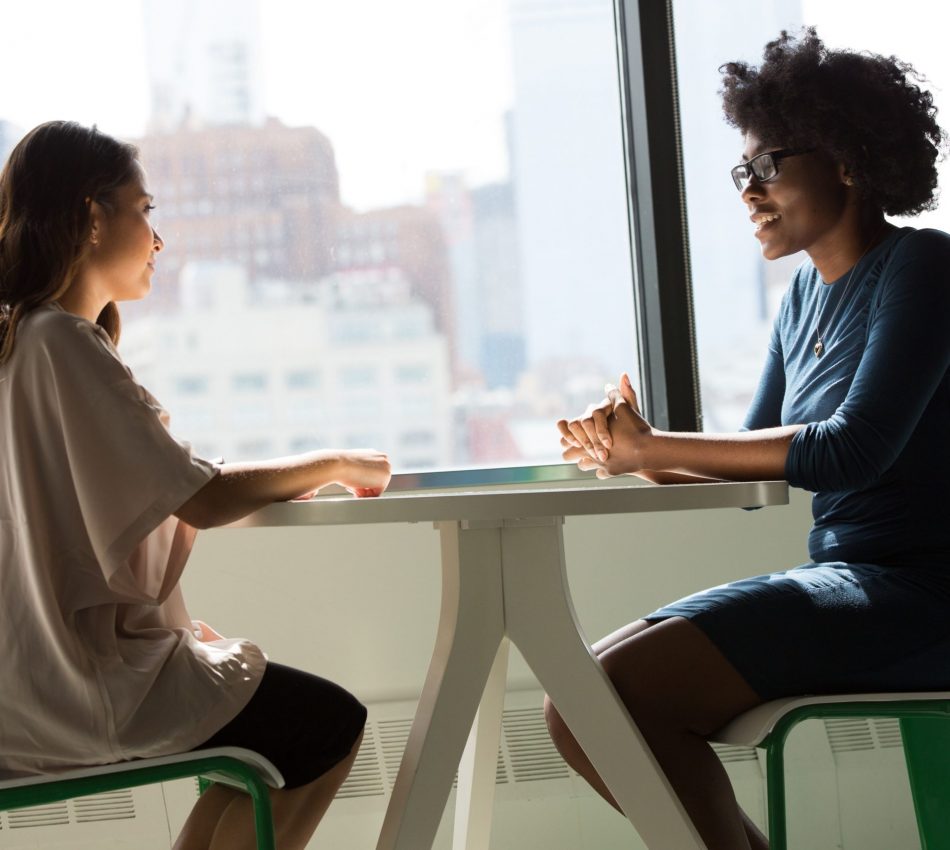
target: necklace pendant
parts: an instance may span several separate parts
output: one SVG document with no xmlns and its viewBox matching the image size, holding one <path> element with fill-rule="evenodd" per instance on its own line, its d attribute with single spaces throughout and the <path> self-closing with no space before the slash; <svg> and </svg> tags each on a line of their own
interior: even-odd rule
<svg viewBox="0 0 950 850">
<path fill-rule="evenodd" d="M 822 341 L 819 339 L 816 343 L 814 347 L 814 351 L 816 358 L 820 358 L 823 354 L 824 348 Z"/>
</svg>

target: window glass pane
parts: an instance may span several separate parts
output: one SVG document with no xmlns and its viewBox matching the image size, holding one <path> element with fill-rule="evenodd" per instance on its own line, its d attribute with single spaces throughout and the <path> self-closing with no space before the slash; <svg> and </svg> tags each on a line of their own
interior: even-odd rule
<svg viewBox="0 0 950 850">
<path fill-rule="evenodd" d="M 894 27 L 892 7 L 848 0 L 829 3 L 818 0 L 774 0 L 770 3 L 730 0 L 728 14 L 710 15 L 704 0 L 674 0 L 674 19 L 687 196 L 690 246 L 705 430 L 734 430 L 740 426 L 758 379 L 773 318 L 795 267 L 804 259 L 803 253 L 770 262 L 763 261 L 747 212 L 729 175 L 730 168 L 739 162 L 743 144 L 738 132 L 724 123 L 718 91 L 721 86 L 720 65 L 734 59 L 760 64 L 765 44 L 784 28 L 797 33 L 803 22 L 816 26 L 819 35 L 830 48 L 867 49 L 911 62 L 929 78 L 938 108 L 947 101 L 943 92 L 950 90 L 950 55 L 939 27 Z M 911 0 L 900 8 L 902 20 L 930 20 L 933 6 L 925 0 Z M 945 205 L 943 210 L 899 223 L 950 229 L 950 213 Z M 940 184 L 946 184 L 950 168 L 945 161 Z"/>
<path fill-rule="evenodd" d="M 559 462 L 556 418 L 583 410 L 623 369 L 638 374 L 612 0 L 370 0 L 360 3 L 234 0 L 100 0 L 94 16 L 73 3 L 38 0 L 5 9 L 0 74 L 18 83 L 0 89 L 0 156 L 25 130 L 51 117 L 68 116 L 138 143 L 156 201 L 154 221 L 165 241 L 149 299 L 124 307 L 123 353 L 137 374 L 171 412 L 173 429 L 196 444 L 234 460 L 269 446 L 281 451 L 315 442 L 325 446 L 374 445 L 391 453 L 396 468 Z"/>
</svg>

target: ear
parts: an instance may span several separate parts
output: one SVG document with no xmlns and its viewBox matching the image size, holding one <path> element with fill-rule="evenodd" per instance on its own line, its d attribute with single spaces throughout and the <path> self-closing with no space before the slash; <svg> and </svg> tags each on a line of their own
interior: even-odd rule
<svg viewBox="0 0 950 850">
<path fill-rule="evenodd" d="M 838 165 L 839 180 L 847 187 L 853 187 L 855 184 L 854 178 L 849 172 L 848 168 L 842 163 Z"/>
<path fill-rule="evenodd" d="M 89 207 L 90 223 L 90 241 L 93 246 L 98 245 L 101 240 L 106 220 L 106 210 L 101 204 L 92 199 L 87 199 L 87 203 Z"/>
</svg>

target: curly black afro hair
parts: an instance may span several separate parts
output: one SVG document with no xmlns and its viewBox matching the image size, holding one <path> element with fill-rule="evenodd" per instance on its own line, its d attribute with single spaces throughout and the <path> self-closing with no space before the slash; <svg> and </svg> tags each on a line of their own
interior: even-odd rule
<svg viewBox="0 0 950 850">
<path fill-rule="evenodd" d="M 867 203 L 890 215 L 911 215 L 936 207 L 937 172 L 935 164 L 946 143 L 946 134 L 935 121 L 936 111 L 930 92 L 919 87 L 923 80 L 912 66 L 895 58 L 869 53 L 827 49 L 812 28 L 806 28 L 799 39 L 783 30 L 780 37 L 766 45 L 763 64 L 757 68 L 739 61 L 722 65 L 723 85 L 721 92 L 726 120 L 744 134 L 751 133 L 767 144 L 793 148 L 821 148 L 845 166 Z"/>
</svg>

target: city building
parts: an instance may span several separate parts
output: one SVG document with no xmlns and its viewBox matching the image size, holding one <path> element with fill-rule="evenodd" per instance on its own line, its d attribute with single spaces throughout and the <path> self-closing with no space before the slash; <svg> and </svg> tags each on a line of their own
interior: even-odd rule
<svg viewBox="0 0 950 850">
<path fill-rule="evenodd" d="M 340 211 L 338 176 L 331 141 L 313 127 L 288 127 L 273 118 L 261 126 L 181 128 L 173 132 L 149 134 L 138 141 L 156 201 L 155 223 L 166 243 L 160 261 L 166 287 L 157 291 L 158 298 L 170 305 L 175 303 L 174 283 L 186 261 L 225 260 L 243 265 L 251 281 L 265 277 L 299 281 L 317 280 L 331 269 L 330 250 Z"/>
<path fill-rule="evenodd" d="M 303 289 L 279 280 L 252 285 L 241 265 L 217 262 L 195 262 L 184 266 L 181 283 L 182 310 L 175 315 L 157 312 L 127 324 L 120 349 L 139 379 L 172 413 L 172 431 L 191 442 L 202 456 L 237 460 L 262 458 L 328 447 L 385 449 L 402 469 L 421 469 L 447 465 L 451 459 L 450 369 L 446 338 L 436 329 L 430 306 L 412 294 L 409 282 L 398 269 L 335 273 Z"/>
</svg>

